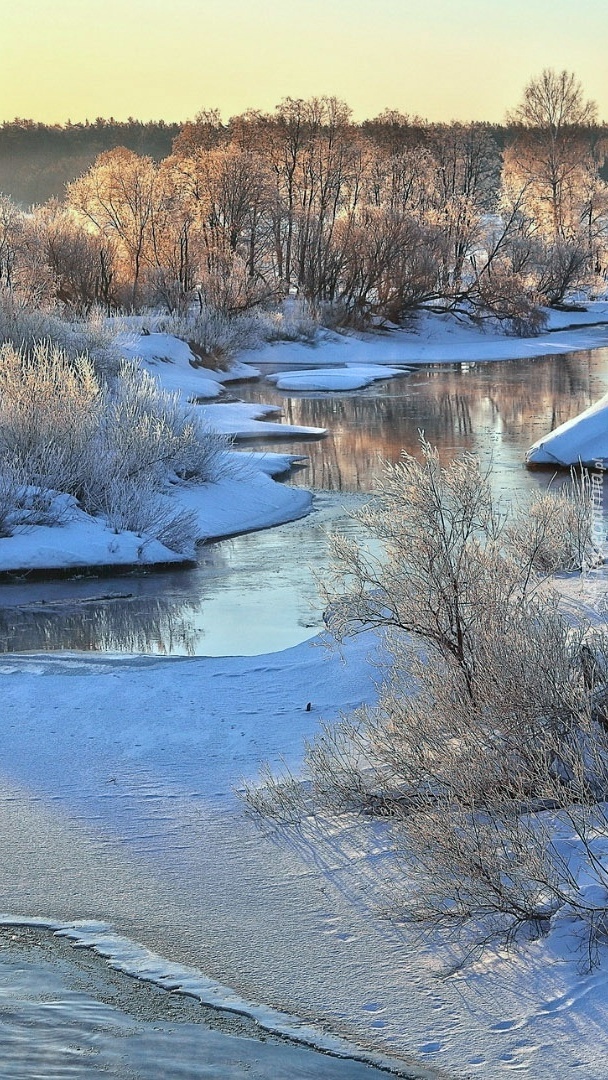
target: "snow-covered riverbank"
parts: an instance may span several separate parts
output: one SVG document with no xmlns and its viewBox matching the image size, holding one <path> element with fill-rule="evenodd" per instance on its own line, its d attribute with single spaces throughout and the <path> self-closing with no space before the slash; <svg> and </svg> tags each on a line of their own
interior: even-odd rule
<svg viewBox="0 0 608 1080">
<path fill-rule="evenodd" d="M 202 1005 L 197 998 L 163 989 L 154 983 L 123 975 L 90 950 L 73 948 L 57 933 L 38 925 L 0 926 L 0 1075 L 11 1080 L 32 1080 L 34 1076 L 52 1080 L 87 1080 L 92 1076 L 110 1076 L 118 1080 L 162 1080 L 179 1075 L 182 1080 L 269 1080 L 285 1075 L 294 1080 L 378 1080 L 387 1074 L 349 1056 L 341 1056 L 336 1040 L 335 1054 L 316 1052 L 301 1043 L 275 1036 L 246 1014 Z"/>
<path fill-rule="evenodd" d="M 347 380 L 352 377 L 352 365 L 414 365 L 434 363 L 461 363 L 526 358 L 599 347 L 608 344 L 608 300 L 587 302 L 581 311 L 547 311 L 547 328 L 533 337 L 518 337 L 504 334 L 497 324 L 477 326 L 451 315 L 421 314 L 413 318 L 411 326 L 405 329 L 393 328 L 382 332 L 361 334 L 322 334 L 314 345 L 292 342 L 277 342 L 240 354 L 239 360 L 255 365 L 268 363 L 297 368 L 301 378 L 301 368 L 314 370 L 332 365 L 349 365 L 348 370 L 335 372 L 336 380 L 331 388 L 326 382 L 319 389 L 340 391 L 340 378 Z M 349 389 L 346 381 L 342 388 Z"/>
<path fill-rule="evenodd" d="M 576 938 L 565 923 L 559 932 L 503 955 L 490 953 L 445 979 L 453 957 L 387 916 L 406 884 L 384 828 L 356 819 L 322 823 L 281 835 L 250 820 L 232 790 L 256 776 L 261 761 L 285 759 L 297 769 L 305 740 L 320 724 L 374 697 L 373 635 L 349 643 L 342 659 L 316 642 L 265 656 L 186 660 L 65 655 L 4 657 L 0 669 L 3 709 L 0 814 L 0 895 L 4 914 L 66 923 L 82 920 L 91 942 L 106 932 L 90 923 L 98 919 L 166 960 L 150 973 L 180 981 L 174 965 L 187 965 L 249 1000 L 294 1014 L 323 1033 L 344 1037 L 357 1047 L 440 1070 L 445 1076 L 499 1079 L 514 1070 L 532 1080 L 554 1080 L 576 1067 L 585 1080 L 604 1080 L 608 1056 L 605 967 L 585 972 Z"/>
<path fill-rule="evenodd" d="M 507 337 L 497 328 L 491 330 L 465 325 L 451 316 L 421 315 L 410 329 L 361 335 L 320 332 L 315 346 L 283 341 L 241 354 L 227 372 L 205 369 L 186 343 L 167 334 L 153 333 L 126 336 L 122 345 L 125 356 L 139 363 L 158 379 L 163 388 L 195 400 L 206 399 L 199 412 L 210 427 L 239 441 L 255 439 L 322 438 L 325 429 L 278 423 L 278 407 L 215 399 L 230 381 L 258 377 L 257 364 L 272 364 L 284 373 L 272 378 L 280 390 L 306 392 L 346 392 L 379 379 L 400 376 L 412 366 L 433 362 L 469 362 L 538 356 L 546 353 L 595 348 L 608 344 L 608 301 L 589 303 L 585 312 L 550 312 L 548 330 L 534 338 Z M 311 494 L 276 483 L 271 476 L 285 472 L 290 465 L 289 455 L 257 455 L 231 454 L 224 472 L 213 484 L 171 484 L 165 493 L 169 512 L 187 510 L 195 515 L 200 541 L 268 527 L 303 516 L 312 509 Z M 0 572 L 26 576 L 29 571 L 50 572 L 177 565 L 190 561 L 156 540 L 126 531 L 115 532 L 101 519 L 85 514 L 74 501 L 64 497 L 65 506 L 59 526 L 36 525 L 0 539 Z"/>
</svg>

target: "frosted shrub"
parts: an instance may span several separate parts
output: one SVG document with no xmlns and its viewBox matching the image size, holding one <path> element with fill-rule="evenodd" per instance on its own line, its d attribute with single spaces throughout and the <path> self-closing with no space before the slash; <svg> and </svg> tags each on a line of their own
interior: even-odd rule
<svg viewBox="0 0 608 1080">
<path fill-rule="evenodd" d="M 116 374 L 121 362 L 120 352 L 115 343 L 115 335 L 100 311 L 93 309 L 86 319 L 69 321 L 58 316 L 52 309 L 36 308 L 19 302 L 13 293 L 0 289 L 0 342 L 11 344 L 16 350 L 31 354 L 43 342 L 60 349 L 68 359 L 76 361 L 79 356 L 87 354 L 97 374 L 103 378 Z"/>
<path fill-rule="evenodd" d="M 579 476 L 573 473 L 570 481 L 563 485 L 558 492 L 550 491 L 537 494 L 507 530 L 510 547 L 526 563 L 532 560 L 536 570 L 547 573 L 577 570 L 596 565 L 601 559 L 601 554 L 595 546 L 592 535 L 592 496 L 591 483 L 587 472 Z"/>
<path fill-rule="evenodd" d="M 131 531 L 140 536 L 154 537 L 171 550 L 180 554 L 193 555 L 198 534 L 196 514 L 183 511 L 175 511 L 167 497 L 159 493 L 150 477 L 138 482 L 131 479 L 112 478 L 98 494 L 98 508 L 114 532 Z"/>
<path fill-rule="evenodd" d="M 159 331 L 170 333 L 187 341 L 201 357 L 201 363 L 210 367 L 221 367 L 225 360 L 240 350 L 255 348 L 266 341 L 294 341 L 313 342 L 318 334 L 319 320 L 308 303 L 288 299 L 279 309 L 271 310 L 260 308 L 238 314 L 230 315 L 207 306 L 196 312 L 165 316 L 156 324 Z"/>
<path fill-rule="evenodd" d="M 91 362 L 82 356 L 71 362 L 59 348 L 38 344 L 31 353 L 15 350 L 10 344 L 0 347 L 0 456 L 21 474 L 22 482 L 76 494 L 85 481 L 91 465 L 91 450 L 100 419 L 102 400 L 100 389 Z"/>
<path fill-rule="evenodd" d="M 194 410 L 183 405 L 178 395 L 162 390 L 152 376 L 127 362 L 121 368 L 119 378 L 113 386 L 111 395 L 107 395 L 99 437 L 99 453 L 105 464 L 104 472 L 114 478 L 132 479 L 156 476 L 160 482 L 170 471 L 184 479 L 195 479 L 200 482 L 217 479 L 221 470 L 223 456 L 230 441 L 206 429 L 196 416 Z"/>
<path fill-rule="evenodd" d="M 201 482 L 217 480 L 225 465 L 228 440 L 207 430 L 198 420 L 193 409 L 184 407 L 177 395 L 162 391 L 151 377 L 132 364 L 125 364 L 108 384 L 101 382 L 88 358 L 69 359 L 63 351 L 48 344 L 37 344 L 30 353 L 7 344 L 0 348 L 0 530 L 6 535 L 22 524 L 53 520 L 60 504 L 54 497 L 59 492 L 76 497 L 85 511 L 105 516 L 112 528 L 150 534 L 181 551 L 190 551 L 196 535 L 193 515 L 176 513 L 164 495 L 171 481 L 186 480 Z"/>
<path fill-rule="evenodd" d="M 240 315 L 230 315 L 208 306 L 203 306 L 200 310 L 187 313 L 165 316 L 157 323 L 158 331 L 169 333 L 186 340 L 200 358 L 202 365 L 211 368 L 222 369 L 229 358 L 237 351 L 256 346 L 259 342 L 258 324 L 257 317 L 252 313 L 244 313 Z"/>
<path fill-rule="evenodd" d="M 289 299 L 284 302 L 280 310 L 273 312 L 264 311 L 259 313 L 260 334 L 265 341 L 299 341 L 309 343 L 313 342 L 318 334 L 320 322 L 318 315 L 314 312 L 310 304 L 294 299 Z"/>
<path fill-rule="evenodd" d="M 54 526 L 63 522 L 69 514 L 69 499 L 58 494 L 52 489 L 25 484 L 22 470 L 11 461 L 2 460 L 0 464 L 0 538 L 7 537 L 26 530 L 36 525 Z"/>
<path fill-rule="evenodd" d="M 377 703 L 325 728 L 307 749 L 303 780 L 265 773 L 263 786 L 245 793 L 252 809 L 287 822 L 317 813 L 356 813 L 385 818 L 392 848 L 407 872 L 408 885 L 399 899 L 400 912 L 441 926 L 474 927 L 477 941 L 499 933 L 512 937 L 523 923 L 547 924 L 562 909 L 582 917 L 593 934 L 599 918 L 598 895 L 608 896 L 608 877 L 602 849 L 608 832 L 604 801 L 608 799 L 607 634 L 573 623 L 561 612 L 558 595 L 547 588 L 547 570 L 581 564 L 591 546 L 587 486 L 575 490 L 574 511 L 566 512 L 564 493 L 543 495 L 529 514 L 522 511 L 511 523 L 494 506 L 488 480 L 474 457 L 466 454 L 443 469 L 435 451 L 423 441 L 421 462 L 404 452 L 399 463 L 386 466 L 377 496 L 355 515 L 370 534 L 369 547 L 340 536 L 334 541 L 335 577 L 326 590 L 328 628 L 341 640 L 372 624 L 381 632 L 391 663 Z"/>
</svg>

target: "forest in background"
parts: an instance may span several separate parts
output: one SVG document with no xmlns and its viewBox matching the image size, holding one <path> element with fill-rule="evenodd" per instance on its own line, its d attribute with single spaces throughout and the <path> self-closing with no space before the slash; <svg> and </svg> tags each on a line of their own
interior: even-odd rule
<svg viewBox="0 0 608 1080">
<path fill-rule="evenodd" d="M 171 153 L 172 143 L 184 125 L 159 121 L 144 123 L 131 118 L 123 122 L 112 119 L 98 118 L 93 122 L 47 125 L 28 119 L 17 118 L 0 126 L 0 190 L 25 209 L 44 203 L 53 198 L 63 199 L 66 185 L 85 172 L 101 153 L 123 146 L 138 154 L 160 161 Z"/>
<path fill-rule="evenodd" d="M 284 99 L 271 115 L 251 110 L 224 123 L 217 110 L 205 111 L 179 129 L 177 125 L 105 122 L 51 127 L 18 120 L 0 128 L 0 280 L 5 302 L 61 306 L 64 312 L 81 314 L 98 305 L 108 312 L 158 306 L 170 313 L 209 309 L 227 316 L 277 303 L 296 293 L 320 320 L 331 325 L 366 326 L 378 320 L 401 321 L 419 308 L 451 312 L 474 320 L 497 319 L 515 333 L 533 332 L 542 325 L 542 307 L 562 304 L 576 288 L 600 294 L 605 290 L 608 261 L 607 131 L 573 73 L 546 70 L 526 86 L 520 103 L 502 128 L 483 123 L 434 125 L 388 110 L 373 120 L 354 124 L 349 107 L 337 98 Z M 34 190 L 53 195 L 25 210 Z"/>
</svg>

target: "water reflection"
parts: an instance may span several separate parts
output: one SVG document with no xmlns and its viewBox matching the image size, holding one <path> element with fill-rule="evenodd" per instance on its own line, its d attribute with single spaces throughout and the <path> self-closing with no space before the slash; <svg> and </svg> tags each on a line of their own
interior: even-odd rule
<svg viewBox="0 0 608 1080">
<path fill-rule="evenodd" d="M 67 580 L 0 586 L 0 652 L 67 651 L 139 652 L 163 655 L 244 655 L 275 651 L 295 645 L 317 633 L 322 627 L 322 607 L 310 567 L 321 567 L 328 562 L 327 536 L 330 529 L 353 530 L 348 510 L 361 501 L 361 497 L 318 495 L 315 512 L 307 518 L 261 533 L 253 533 L 201 547 L 197 569 L 103 580 Z"/>
<path fill-rule="evenodd" d="M 461 450 L 473 450 L 493 466 L 493 484 L 498 495 L 511 499 L 548 481 L 548 474 L 531 473 L 522 466 L 526 448 L 540 436 L 582 410 L 608 390 L 608 348 L 523 361 L 426 367 L 405 376 L 351 394 L 298 396 L 283 394 L 264 381 L 238 387 L 243 399 L 282 404 L 286 422 L 328 428 L 328 438 L 316 441 L 285 441 L 280 448 L 309 457 L 309 464 L 292 476 L 290 483 L 317 489 L 315 513 L 298 523 L 201 547 L 197 569 L 144 576 L 0 586 L 0 651 L 71 650 L 193 655 L 257 654 L 287 648 L 314 635 L 322 626 L 322 614 L 312 571 L 322 572 L 328 561 L 327 530 L 354 530 L 347 509 L 373 488 L 382 460 L 397 460 L 402 447 L 416 453 L 419 428 L 436 445 L 444 462 Z"/>
<path fill-rule="evenodd" d="M 55 601 L 29 601 L 20 606 L 7 606 L 3 595 L 0 610 L 0 652 L 59 651 L 67 650 L 113 652 L 195 655 L 198 635 L 194 625 L 194 617 L 199 609 L 198 604 L 184 600 L 177 606 L 173 597 L 153 596 L 141 599 L 129 593 L 99 594 L 93 592 L 85 600 L 66 598 Z"/>
<path fill-rule="evenodd" d="M 431 366 L 349 395 L 289 395 L 276 390 L 272 383 L 255 384 L 240 388 L 244 399 L 281 405 L 287 423 L 326 427 L 330 435 L 320 443 L 286 441 L 280 448 L 308 455 L 310 464 L 290 481 L 301 486 L 340 491 L 371 491 L 382 460 L 397 461 L 402 448 L 417 453 L 418 430 L 423 430 L 445 461 L 461 450 L 471 450 L 494 464 L 496 488 L 504 494 L 535 485 L 523 468 L 524 453 L 536 439 L 584 409 L 608 391 L 608 348 L 527 360 Z"/>
</svg>

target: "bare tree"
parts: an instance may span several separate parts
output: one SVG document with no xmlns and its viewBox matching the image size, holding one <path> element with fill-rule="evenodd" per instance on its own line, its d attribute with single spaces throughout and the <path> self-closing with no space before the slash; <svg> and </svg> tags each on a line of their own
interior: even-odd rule
<svg viewBox="0 0 608 1080">
<path fill-rule="evenodd" d="M 594 188 L 599 184 L 597 164 L 593 154 L 593 140 L 590 127 L 596 118 L 596 105 L 585 99 L 582 85 L 572 72 L 545 69 L 540 76 L 530 81 L 525 89 L 522 101 L 510 118 L 518 130 L 515 140 L 505 153 L 505 179 L 508 186 L 526 189 L 526 199 L 539 226 L 555 240 L 573 239 L 579 229 L 586 192 L 591 181 Z"/>
<path fill-rule="evenodd" d="M 545 579 L 546 572 L 592 558 L 588 486 L 577 489 L 578 504 L 570 506 L 568 493 L 547 494 L 509 520 L 493 505 L 488 476 L 468 454 L 442 468 L 436 452 L 423 441 L 421 462 L 404 453 L 399 464 L 387 466 L 376 498 L 356 516 L 371 534 L 369 546 L 339 536 L 333 543 L 338 576 L 326 591 L 328 627 L 340 639 L 371 625 L 381 630 L 392 663 L 376 704 L 323 729 L 307 750 L 303 785 L 297 777 L 266 774 L 263 786 L 247 790 L 248 803 L 257 811 L 287 820 L 321 812 L 356 813 L 385 818 L 396 854 L 407 870 L 408 885 L 398 903 L 412 917 L 441 925 L 468 926 L 474 919 L 476 935 L 515 934 L 521 923 L 545 924 L 565 906 L 595 926 L 602 906 L 580 880 L 558 836 L 566 821 L 584 851 L 585 873 L 605 889 L 608 877 L 596 850 L 608 828 L 601 802 L 608 794 L 608 740 L 605 685 L 608 668 L 608 637 L 566 618 Z"/>
</svg>

